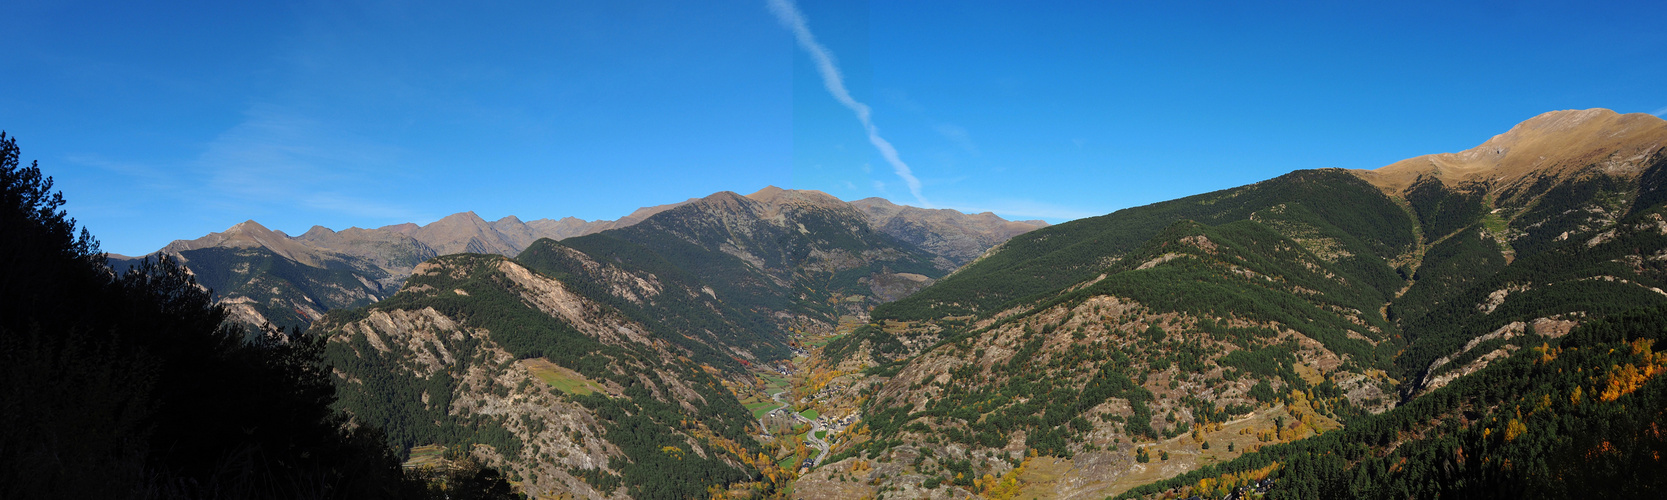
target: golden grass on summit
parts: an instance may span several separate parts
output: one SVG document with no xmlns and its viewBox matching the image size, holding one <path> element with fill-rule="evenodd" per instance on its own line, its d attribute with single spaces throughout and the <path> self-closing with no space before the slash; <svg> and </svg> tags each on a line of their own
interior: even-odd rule
<svg viewBox="0 0 1667 500">
<path fill-rule="evenodd" d="M 1527 120 L 1474 148 L 1462 152 L 1426 155 L 1407 159 L 1373 170 L 1353 170 L 1354 174 L 1390 193 L 1400 193 L 1424 176 L 1434 176 L 1453 187 L 1469 181 L 1486 180 L 1492 182 L 1494 192 L 1541 175 L 1562 176 L 1592 165 L 1600 165 L 1611 175 L 1635 176 L 1642 172 L 1638 167 L 1653 146 L 1667 139 L 1667 124 L 1657 117 L 1642 113 L 1620 114 L 1610 110 L 1595 109 L 1552 111 Z"/>
<path fill-rule="evenodd" d="M 603 387 L 572 370 L 555 364 L 543 358 L 522 360 L 522 362 L 533 374 L 546 383 L 565 393 L 577 395 L 587 395 L 597 392 L 606 392 Z"/>
</svg>

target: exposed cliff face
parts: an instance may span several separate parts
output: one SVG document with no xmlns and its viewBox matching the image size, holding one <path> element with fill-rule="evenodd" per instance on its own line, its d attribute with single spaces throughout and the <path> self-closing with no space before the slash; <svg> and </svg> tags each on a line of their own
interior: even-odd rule
<svg viewBox="0 0 1667 500">
<path fill-rule="evenodd" d="M 517 361 L 483 330 L 466 328 L 431 308 L 416 310 L 373 311 L 363 320 L 347 324 L 324 326 L 335 330 L 331 338 L 333 352 L 358 341 L 376 352 L 353 352 L 354 359 L 400 360 L 366 369 L 387 369 L 393 373 L 368 373 L 350 368 L 337 370 L 349 409 L 374 424 L 375 415 L 386 411 L 360 402 L 386 396 L 373 385 L 391 380 L 416 381 L 447 380 L 416 393 L 423 412 L 458 419 L 483 419 L 517 439 L 519 446 L 512 450 L 490 446 L 453 445 L 481 461 L 531 480 L 522 483 L 524 490 L 537 495 L 569 494 L 585 498 L 608 498 L 606 492 L 597 491 L 572 475 L 573 470 L 606 470 L 609 458 L 620 455 L 618 448 L 607 442 L 593 412 L 565 397 L 563 393 L 538 379 L 526 361 Z M 413 404 L 409 401 L 389 401 L 383 404 Z"/>
<path fill-rule="evenodd" d="M 746 437 L 751 417 L 707 370 L 645 326 L 557 281 L 500 256 L 454 255 L 419 264 L 403 291 L 375 306 L 335 313 L 313 327 L 329 336 L 328 353 L 339 382 L 343 407 L 366 421 L 386 428 L 393 440 L 405 446 L 440 444 L 464 451 L 523 480 L 522 489 L 536 497 L 568 495 L 589 498 L 628 498 L 664 485 L 653 476 L 689 483 L 666 491 L 704 491 L 707 486 L 748 481 L 756 446 Z M 658 470 L 673 448 L 684 467 L 682 472 Z"/>
</svg>

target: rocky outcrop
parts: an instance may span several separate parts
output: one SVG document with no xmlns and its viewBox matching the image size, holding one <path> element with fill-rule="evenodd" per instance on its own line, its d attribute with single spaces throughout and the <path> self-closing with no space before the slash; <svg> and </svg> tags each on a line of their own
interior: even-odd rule
<svg viewBox="0 0 1667 500">
<path fill-rule="evenodd" d="M 689 453 L 683 460 L 701 459 L 705 470 L 747 470 L 735 428 L 747 428 L 751 417 L 706 369 L 689 358 L 689 353 L 655 336 L 651 329 L 561 282 L 500 256 L 456 255 L 432 259 L 416 267 L 407 286 L 390 302 L 329 316 L 313 328 L 327 337 L 326 353 L 335 370 L 343 408 L 404 439 L 451 448 L 518 478 L 520 490 L 535 498 L 630 498 L 631 467 L 643 467 L 660 453 Z M 535 345 L 562 336 L 563 352 Z M 667 440 L 647 449 L 629 441 L 650 438 Z M 626 427 L 620 423 L 620 408 L 639 416 Z M 579 397 L 594 392 L 607 395 L 599 400 Z M 458 309 L 458 299 L 480 301 Z M 687 415 L 703 415 L 703 420 L 683 419 Z M 537 338 L 528 337 L 527 331 L 544 332 Z M 623 475 L 627 488 L 618 488 Z"/>
</svg>

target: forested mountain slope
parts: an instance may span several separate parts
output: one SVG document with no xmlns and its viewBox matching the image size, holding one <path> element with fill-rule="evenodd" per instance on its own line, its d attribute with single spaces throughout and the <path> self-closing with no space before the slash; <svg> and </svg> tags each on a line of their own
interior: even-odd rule
<svg viewBox="0 0 1667 500">
<path fill-rule="evenodd" d="M 871 494 L 900 489 L 912 496 L 955 496 L 930 486 L 953 484 L 973 493 L 1076 498 L 1102 496 L 1236 456 L 1267 443 L 1289 441 L 1355 423 L 1520 351 L 1566 334 L 1579 325 L 1629 310 L 1667 304 L 1660 261 L 1666 249 L 1667 122 L 1652 116 L 1589 110 L 1546 113 L 1466 153 L 1421 157 L 1375 171 L 1302 170 L 1260 183 L 1131 209 L 1022 234 L 918 294 L 875 308 L 875 322 L 831 343 L 819 353 L 831 383 L 859 405 L 866 424 L 841 440 L 839 461 L 816 471 L 800 484 L 845 485 L 842 470 L 867 462 L 886 477 L 858 482 Z"/>
<path fill-rule="evenodd" d="M 1290 234 L 1346 266 L 1372 272 L 1383 285 L 1393 287 L 1393 278 L 1381 276 L 1382 263 L 1414 251 L 1414 222 L 1389 198 L 1367 183 L 1341 170 L 1298 171 L 1278 178 L 1243 187 L 1202 194 L 1049 227 L 1012 238 L 990 254 L 957 271 L 953 276 L 917 295 L 875 310 L 876 317 L 914 320 L 973 314 L 985 316 L 1049 295 L 1093 277 L 1176 221 L 1191 220 L 1208 226 L 1249 219 L 1256 214 L 1275 218 L 1289 225 Z"/>
<path fill-rule="evenodd" d="M 536 496 L 568 494 L 584 497 L 681 498 L 707 495 L 707 490 L 768 479 L 760 471 L 774 464 L 756 463 L 757 443 L 748 435 L 756 424 L 719 379 L 721 372 L 690 358 L 691 353 L 615 308 L 590 299 L 569 286 L 502 256 L 462 254 L 436 258 L 419 266 L 399 293 L 370 307 L 333 312 L 312 328 L 328 337 L 327 354 L 342 394 L 340 407 L 367 422 L 385 427 L 396 446 L 443 445 L 505 469 L 524 491 Z"/>
<path fill-rule="evenodd" d="M 864 214 L 822 193 L 769 189 L 747 197 L 723 192 L 657 213 L 630 227 L 563 240 L 539 239 L 512 260 L 497 255 L 461 254 L 438 257 L 418 265 L 398 294 L 364 308 L 334 312 L 312 327 L 330 337 L 329 352 L 342 393 L 342 408 L 372 424 L 384 426 L 400 449 L 434 445 L 465 451 L 486 463 L 505 468 L 526 492 L 537 495 L 571 494 L 588 497 L 681 498 L 704 495 L 709 488 L 773 490 L 784 476 L 773 461 L 759 459 L 757 423 L 725 384 L 751 385 L 750 365 L 787 359 L 792 330 L 830 330 L 841 315 L 860 314 L 882 299 L 876 282 L 911 272 L 924 282 L 945 272 L 944 259 L 871 229 Z"/>
<path fill-rule="evenodd" d="M 826 194 L 813 191 L 790 191 L 771 188 L 746 196 L 721 192 L 657 215 L 631 227 L 565 240 L 561 243 L 596 257 L 646 269 L 671 266 L 709 287 L 707 293 L 738 308 L 763 315 L 762 320 L 788 327 L 804 328 L 806 321 L 829 326 L 842 313 L 865 313 L 869 306 L 881 302 L 879 288 L 901 274 L 915 275 L 916 288 L 954 268 L 951 262 L 874 229 L 860 211 Z"/>
<path fill-rule="evenodd" d="M 827 483 L 852 462 L 891 464 L 875 488 L 903 488 L 906 496 L 953 496 L 953 486 L 989 495 L 1072 497 L 1104 495 L 1247 450 L 1261 441 L 1239 431 L 1268 428 L 1283 420 L 1305 424 L 1265 440 L 1291 440 L 1339 427 L 1339 422 L 1394 404 L 1395 384 L 1385 373 L 1400 345 L 1397 328 L 1382 316 L 1381 305 L 1399 283 L 1381 276 L 1365 277 L 1331 246 L 1312 243 L 1328 235 L 1295 204 L 1275 205 L 1246 219 L 1214 226 L 1179 220 L 1066 291 L 986 317 L 968 315 L 916 322 L 882 321 L 830 343 L 821 353 L 852 400 L 861 400 L 864 426 L 846 437 L 834 463 L 801 480 L 801 485 Z M 1350 176 L 1321 173 L 1368 196 L 1383 196 Z M 1161 471 L 1138 461 L 1137 449 L 1166 457 Z M 1300 228 L 1316 251 L 1273 228 Z M 985 488 L 1011 479 L 1008 490 Z M 1044 481 L 1068 471 L 1068 480 Z M 1386 264 L 1374 268 L 1394 277 Z"/>
<path fill-rule="evenodd" d="M 1667 355 L 1663 348 L 1667 327 L 1667 307 L 1643 308 L 1586 323 L 1564 337 L 1521 350 L 1447 386 L 1386 413 L 1355 420 L 1346 429 L 1290 444 L 1271 446 L 1253 454 L 1130 491 L 1124 497 L 1172 497 L 1183 494 L 1216 499 L 1262 486 L 1267 498 L 1656 498 L 1667 492 L 1666 436 L 1659 429 L 1667 416 Z"/>
<path fill-rule="evenodd" d="M 1482 365 L 1474 361 L 1534 343 L 1534 331 L 1554 337 L 1585 320 L 1660 302 L 1667 279 L 1659 265 L 1667 226 L 1660 223 L 1667 194 L 1667 123 L 1655 116 L 1595 110 L 1549 112 L 1525 122 L 1469 151 L 1413 158 L 1373 171 L 1354 172 L 1407 203 L 1420 222 L 1424 256 L 1407 262 L 1402 271 L 1414 278 L 1412 285 L 1388 307 L 1389 316 L 1406 330 L 1410 346 L 1396 364 L 1414 379 L 1408 390 L 1426 390 Z"/>
</svg>

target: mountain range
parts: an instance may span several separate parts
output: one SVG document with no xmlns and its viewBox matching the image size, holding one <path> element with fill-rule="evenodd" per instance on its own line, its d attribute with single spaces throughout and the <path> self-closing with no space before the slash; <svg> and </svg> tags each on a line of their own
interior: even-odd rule
<svg viewBox="0 0 1667 500">
<path fill-rule="evenodd" d="M 886 216 L 882 219 L 823 193 L 769 188 L 747 196 L 722 192 L 666 209 L 633 225 L 560 240 L 539 238 L 514 257 L 473 253 L 442 256 L 417 265 L 399 292 L 367 307 L 333 310 L 311 328 L 328 339 L 327 357 L 341 381 L 341 408 L 387 430 L 400 447 L 491 445 L 490 462 L 506 469 L 530 494 L 605 497 L 618 490 L 632 497 L 683 498 L 743 483 L 761 491 L 784 488 L 787 475 L 753 437 L 757 424 L 735 395 L 752 390 L 753 367 L 772 366 L 793 356 L 795 333 L 832 331 L 842 318 L 857 318 L 892 294 L 903 295 L 949 272 L 958 259 L 982 251 L 989 232 L 1019 229 L 999 218 L 940 211 L 918 212 L 869 200 Z M 942 256 L 874 228 L 875 219 L 905 230 L 910 238 L 960 252 Z"/>
<path fill-rule="evenodd" d="M 424 226 L 407 223 L 368 229 L 354 227 L 339 232 L 317 225 L 297 237 L 271 230 L 252 220 L 191 240 L 176 240 L 157 251 L 181 259 L 203 285 L 217 292 L 217 302 L 227 307 L 235 319 L 252 326 L 305 327 L 331 309 L 367 305 L 395 293 L 416 265 L 437 256 L 464 253 L 516 255 L 540 239 L 559 240 L 633 226 L 657 215 L 704 199 L 695 198 L 676 203 L 641 208 L 617 220 L 586 221 L 572 217 L 526 221 L 512 216 L 488 222 L 472 212 L 456 213 Z M 970 261 L 986 249 L 1013 235 L 1047 225 L 1042 221 L 1008 221 L 989 213 L 972 215 L 950 210 L 899 206 L 876 197 L 847 204 L 880 232 L 893 235 L 942 259 L 935 266 L 945 269 Z M 826 205 L 848 205 L 826 194 L 768 187 L 748 197 L 773 205 L 789 198 L 813 196 Z M 112 266 L 120 270 L 135 264 L 140 258 L 111 254 Z"/>
<path fill-rule="evenodd" d="M 1594 109 L 1542 113 L 1466 151 L 1415 157 L 1373 170 L 1305 169 L 1253 184 L 1051 225 L 770 187 L 746 196 L 728 192 L 642 210 L 618 221 L 484 221 L 468 212 L 430 224 L 285 235 L 250 223 L 168 247 L 240 322 L 311 326 L 303 338 L 321 339 L 342 412 L 383 432 L 406 459 L 426 450 L 492 465 L 530 496 L 601 498 L 952 498 L 1568 496 L 1581 493 L 1650 496 L 1662 490 L 1660 422 L 1667 420 L 1667 328 L 1667 120 Z"/>
</svg>

